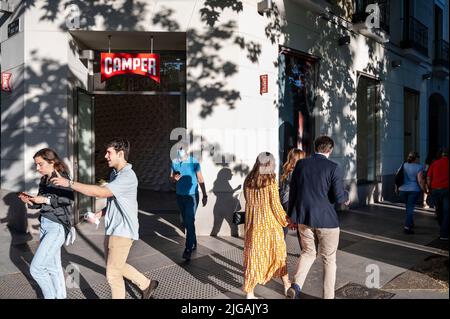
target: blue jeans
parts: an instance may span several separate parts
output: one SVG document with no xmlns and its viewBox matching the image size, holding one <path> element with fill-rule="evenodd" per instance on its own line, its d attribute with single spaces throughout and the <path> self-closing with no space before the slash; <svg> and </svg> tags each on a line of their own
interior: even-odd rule
<svg viewBox="0 0 450 319">
<path fill-rule="evenodd" d="M 66 292 L 65 279 L 61 262 L 61 248 L 65 241 L 65 234 L 64 227 L 60 224 L 52 221 L 44 217 L 41 217 L 40 234 L 40 243 L 30 266 L 30 273 L 41 289 L 45 299 L 66 299 Z"/>
<path fill-rule="evenodd" d="M 186 249 L 192 250 L 197 244 L 195 230 L 195 216 L 198 205 L 199 199 L 199 195 L 198 193 L 194 195 L 177 195 L 177 201 L 183 221 L 183 225 L 186 230 L 186 241 L 185 245 Z"/>
<path fill-rule="evenodd" d="M 409 228 L 413 227 L 414 222 L 413 218 L 414 214 L 414 208 L 418 198 L 420 194 L 420 190 L 419 192 L 413 191 L 401 191 L 400 194 L 400 198 L 405 202 L 406 208 L 406 216 L 405 227 Z"/>
<path fill-rule="evenodd" d="M 432 189 L 431 196 L 433 201 L 435 205 L 436 213 L 440 227 L 440 237 L 448 238 L 449 216 L 449 208 L 448 204 L 449 198 L 449 193 L 448 189 Z"/>
</svg>

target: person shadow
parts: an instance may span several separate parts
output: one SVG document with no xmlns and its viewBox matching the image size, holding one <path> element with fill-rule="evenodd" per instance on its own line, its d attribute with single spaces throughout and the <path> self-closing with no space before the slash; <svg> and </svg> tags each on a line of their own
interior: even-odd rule
<svg viewBox="0 0 450 319">
<path fill-rule="evenodd" d="M 192 254 L 192 259 L 188 261 L 184 260 L 181 256 L 184 249 L 185 237 L 181 234 L 184 228 L 181 224 L 176 214 L 165 213 L 159 213 L 151 214 L 144 208 L 140 205 L 139 223 L 140 227 L 139 236 L 141 241 L 147 245 L 152 250 L 142 253 L 142 255 L 151 255 L 154 260 L 161 259 L 155 264 L 157 268 L 161 269 L 161 262 L 169 262 L 162 268 L 167 269 L 168 274 L 161 274 L 159 270 L 152 276 L 152 270 L 148 271 L 149 277 L 160 281 L 160 287 L 152 299 L 158 299 L 167 294 L 171 294 L 170 289 L 174 289 L 171 283 L 172 279 L 166 275 L 170 274 L 171 268 L 169 265 L 177 265 L 190 276 L 192 276 L 191 280 L 211 287 L 222 293 L 228 290 L 223 283 L 227 283 L 235 288 L 240 288 L 242 284 L 237 277 L 242 274 L 242 266 L 234 261 L 220 254 L 205 246 L 198 245 L 196 250 Z M 171 298 L 179 298 L 181 289 L 183 294 L 188 294 L 192 296 L 198 296 L 198 292 L 193 290 L 184 284 L 183 287 L 178 287 Z M 126 280 L 126 288 L 132 298 L 140 295 L 139 289 L 131 282 Z M 135 257 L 128 262 L 135 267 L 137 267 Z M 150 251 L 154 250 L 165 257 L 154 257 L 155 253 Z M 148 264 L 145 269 L 153 269 L 156 267 Z M 137 291 L 133 296 L 132 290 Z M 140 248 L 136 247 L 134 249 L 138 250 Z M 134 254 L 138 254 L 135 250 Z"/>
<path fill-rule="evenodd" d="M 238 237 L 238 225 L 233 223 L 233 212 L 241 209 L 239 198 L 239 196 L 234 196 L 235 192 L 241 189 L 241 185 L 240 185 L 233 189 L 229 182 L 232 178 L 232 171 L 228 168 L 222 168 L 218 173 L 217 178 L 214 183 L 212 191 L 216 197 L 216 201 L 214 206 L 213 213 L 214 218 L 213 227 L 210 236 L 216 237 L 220 231 L 224 221 L 228 223 L 231 231 L 231 236 Z"/>
<path fill-rule="evenodd" d="M 3 197 L 3 202 L 8 208 L 6 217 L 0 220 L 1 225 L 2 224 L 6 223 L 11 236 L 11 240 L 9 250 L 9 257 L 11 261 L 15 266 L 24 276 L 36 294 L 37 298 L 42 298 L 43 296 L 36 281 L 32 277 L 30 273 L 30 265 L 34 255 L 29 243 L 29 242 L 34 240 L 28 220 L 28 218 L 37 219 L 40 213 L 29 214 L 25 205 L 18 197 L 16 193 L 12 192 Z"/>
</svg>

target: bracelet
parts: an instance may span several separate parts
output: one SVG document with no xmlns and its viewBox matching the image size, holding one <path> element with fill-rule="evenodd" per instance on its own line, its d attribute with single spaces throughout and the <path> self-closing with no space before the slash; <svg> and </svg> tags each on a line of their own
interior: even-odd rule
<svg viewBox="0 0 450 319">
<path fill-rule="evenodd" d="M 67 187 L 72 188 L 73 184 L 74 186 L 74 181 L 73 180 L 69 180 L 69 186 Z"/>
</svg>

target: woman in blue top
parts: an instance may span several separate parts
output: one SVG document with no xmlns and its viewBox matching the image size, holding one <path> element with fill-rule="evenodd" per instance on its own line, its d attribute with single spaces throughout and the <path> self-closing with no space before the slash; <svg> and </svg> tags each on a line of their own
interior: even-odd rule
<svg viewBox="0 0 450 319">
<path fill-rule="evenodd" d="M 408 155 L 407 161 L 403 164 L 404 174 L 404 183 L 399 188 L 400 194 L 400 198 L 405 201 L 406 209 L 406 219 L 404 229 L 404 233 L 409 234 L 413 234 L 414 220 L 413 221 L 414 208 L 421 191 L 424 191 L 423 166 L 419 162 L 419 156 L 417 152 L 412 151 Z"/>
</svg>

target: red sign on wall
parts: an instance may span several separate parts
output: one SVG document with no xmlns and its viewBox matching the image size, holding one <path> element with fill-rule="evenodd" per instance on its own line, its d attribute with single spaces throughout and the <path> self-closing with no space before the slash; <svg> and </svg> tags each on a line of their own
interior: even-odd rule
<svg viewBox="0 0 450 319">
<path fill-rule="evenodd" d="M 103 82 L 107 79 L 117 75 L 126 74 L 137 74 L 149 77 L 159 83 L 160 83 L 160 58 L 159 54 L 141 53 L 136 54 L 124 53 L 101 53 L 101 81 Z"/>
<path fill-rule="evenodd" d="M 268 93 L 268 75 L 266 74 L 264 75 L 260 75 L 260 94 L 262 95 L 264 93 Z"/>
<path fill-rule="evenodd" d="M 3 72 L 1 74 L 1 83 L 2 91 L 12 92 L 10 81 L 11 77 L 11 73 Z"/>
</svg>

